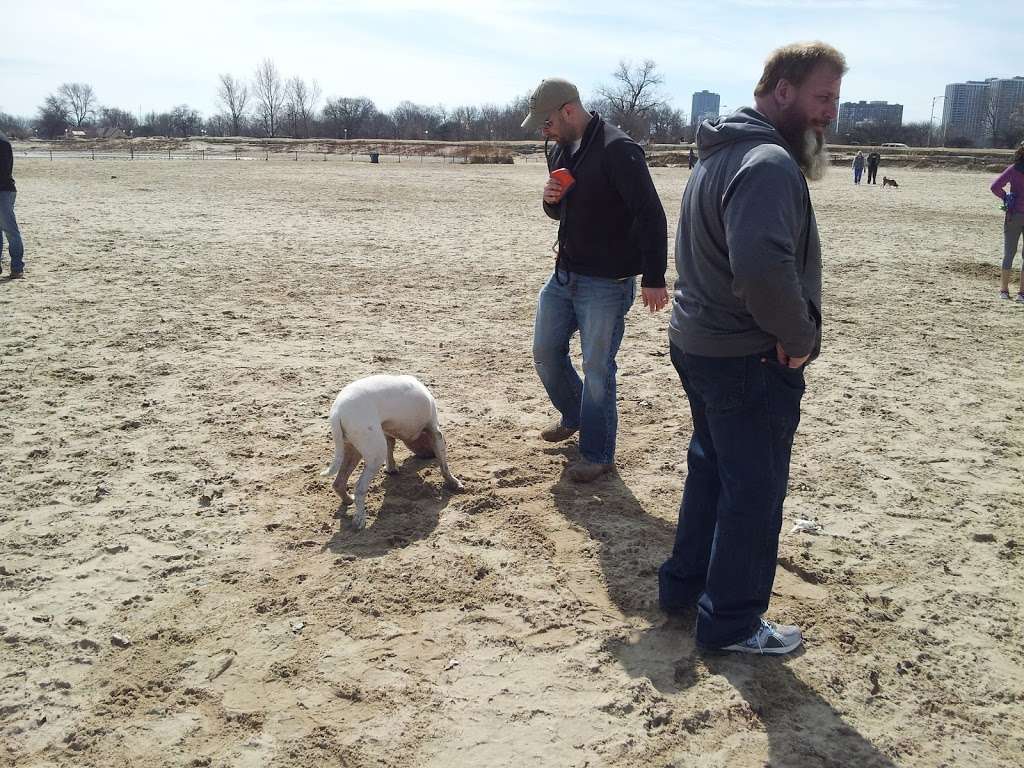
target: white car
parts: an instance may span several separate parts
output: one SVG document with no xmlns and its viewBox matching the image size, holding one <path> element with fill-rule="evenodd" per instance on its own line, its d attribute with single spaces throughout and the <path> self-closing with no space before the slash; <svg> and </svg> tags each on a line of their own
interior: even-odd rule
<svg viewBox="0 0 1024 768">
<path fill-rule="evenodd" d="M 882 147 L 899 148 L 909 148 L 908 144 L 896 142 L 889 142 L 881 144 Z"/>
</svg>

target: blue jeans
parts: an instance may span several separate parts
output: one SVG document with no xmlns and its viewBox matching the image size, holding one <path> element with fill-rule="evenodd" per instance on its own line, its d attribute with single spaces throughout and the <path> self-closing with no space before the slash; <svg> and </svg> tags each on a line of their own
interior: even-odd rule
<svg viewBox="0 0 1024 768">
<path fill-rule="evenodd" d="M 583 458 L 595 463 L 610 464 L 614 459 L 617 424 L 616 389 L 616 355 L 624 333 L 624 319 L 635 298 L 635 278 L 616 280 L 569 273 L 553 274 L 539 293 L 534 332 L 533 355 L 535 367 L 552 403 L 561 415 L 561 425 L 580 429 L 579 450 Z M 569 357 L 569 341 L 576 330 L 580 331 L 584 377 L 582 382 Z M 556 277 L 567 277 L 567 284 L 561 285 Z"/>
<path fill-rule="evenodd" d="M 659 596 L 662 609 L 671 614 L 698 605 L 696 640 L 700 647 L 718 648 L 751 636 L 768 606 L 775 573 L 783 505 L 787 487 L 792 444 L 800 417 L 800 403 L 805 387 L 803 369 L 790 369 L 777 363 L 774 351 L 744 357 L 714 358 L 689 355 L 671 345 L 671 357 L 688 398 L 693 421 L 693 430 L 687 456 L 688 468 L 672 555 L 659 569 Z"/>
<path fill-rule="evenodd" d="M 854 184 L 859 184 L 860 183 L 863 171 L 863 168 L 854 168 Z"/>
<path fill-rule="evenodd" d="M 7 236 L 12 272 L 22 272 L 24 267 L 23 261 L 24 247 L 14 212 L 14 205 L 16 197 L 16 192 L 10 191 L 0 191 L 0 256 L 2 256 L 3 242 L 3 235 Z"/>
</svg>

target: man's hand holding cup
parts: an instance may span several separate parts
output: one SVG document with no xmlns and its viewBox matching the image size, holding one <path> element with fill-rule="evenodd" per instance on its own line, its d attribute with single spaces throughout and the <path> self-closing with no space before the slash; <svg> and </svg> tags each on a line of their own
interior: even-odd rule
<svg viewBox="0 0 1024 768">
<path fill-rule="evenodd" d="M 575 180 L 572 175 L 567 169 L 560 168 L 552 171 L 544 189 L 544 193 L 543 198 L 545 203 L 552 205 L 558 204 L 562 198 L 571 188 L 575 184 Z"/>
</svg>

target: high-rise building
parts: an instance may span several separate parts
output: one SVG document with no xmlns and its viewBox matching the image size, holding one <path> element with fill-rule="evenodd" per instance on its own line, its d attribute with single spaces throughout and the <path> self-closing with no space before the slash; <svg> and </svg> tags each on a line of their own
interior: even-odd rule
<svg viewBox="0 0 1024 768">
<path fill-rule="evenodd" d="M 998 141 L 1002 139 L 1004 134 L 1011 131 L 1011 123 L 1022 118 L 1020 111 L 1024 106 L 1024 77 L 1019 76 L 1012 78 L 994 79 L 989 88 L 989 101 L 985 113 L 984 126 L 989 144 L 994 139 Z M 1017 138 L 1018 134 L 1014 133 L 1013 138 Z"/>
<path fill-rule="evenodd" d="M 890 104 L 886 101 L 860 101 L 842 103 L 837 116 L 836 131 L 840 136 L 846 135 L 858 128 L 863 128 L 869 126 L 879 126 L 898 127 L 902 126 L 903 105 L 897 104 Z"/>
<path fill-rule="evenodd" d="M 695 126 L 705 119 L 719 116 L 720 102 L 720 95 L 706 90 L 694 93 L 692 98 L 691 119 L 691 126 Z"/>
<path fill-rule="evenodd" d="M 964 140 L 977 141 L 983 135 L 983 113 L 987 102 L 990 80 L 948 84 L 945 89 L 945 97 L 943 109 L 943 134 L 946 142 Z"/>
<path fill-rule="evenodd" d="M 970 81 L 946 85 L 942 125 L 945 142 L 952 143 L 968 140 L 977 144 L 988 145 L 1000 140 L 1017 114 L 1024 106 L 1024 77 L 1019 76 L 1011 78 L 989 78 L 983 81 Z"/>
</svg>

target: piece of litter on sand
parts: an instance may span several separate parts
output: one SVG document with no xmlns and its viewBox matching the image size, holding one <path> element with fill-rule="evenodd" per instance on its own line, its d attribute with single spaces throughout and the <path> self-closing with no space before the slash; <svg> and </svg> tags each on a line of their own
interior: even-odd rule
<svg viewBox="0 0 1024 768">
<path fill-rule="evenodd" d="M 208 680 L 212 681 L 216 679 L 228 669 L 233 663 L 237 654 L 233 649 L 229 649 L 224 657 L 217 666 L 216 669 L 213 669 L 208 676 Z"/>
<path fill-rule="evenodd" d="M 118 634 L 113 634 L 111 637 L 111 644 L 117 647 L 126 648 L 132 645 L 132 641 L 128 638 L 122 635 Z"/>
<path fill-rule="evenodd" d="M 444 671 L 449 671 L 455 667 L 460 665 L 460 661 L 456 659 L 449 660 L 444 669 Z"/>
<path fill-rule="evenodd" d="M 291 628 L 293 632 L 300 632 L 304 628 L 305 624 L 300 621 L 296 621 L 291 623 Z"/>
<path fill-rule="evenodd" d="M 791 534 L 801 532 L 818 533 L 823 531 L 823 526 L 819 523 L 813 520 L 799 518 L 794 520 L 794 525 L 790 532 Z"/>
</svg>

